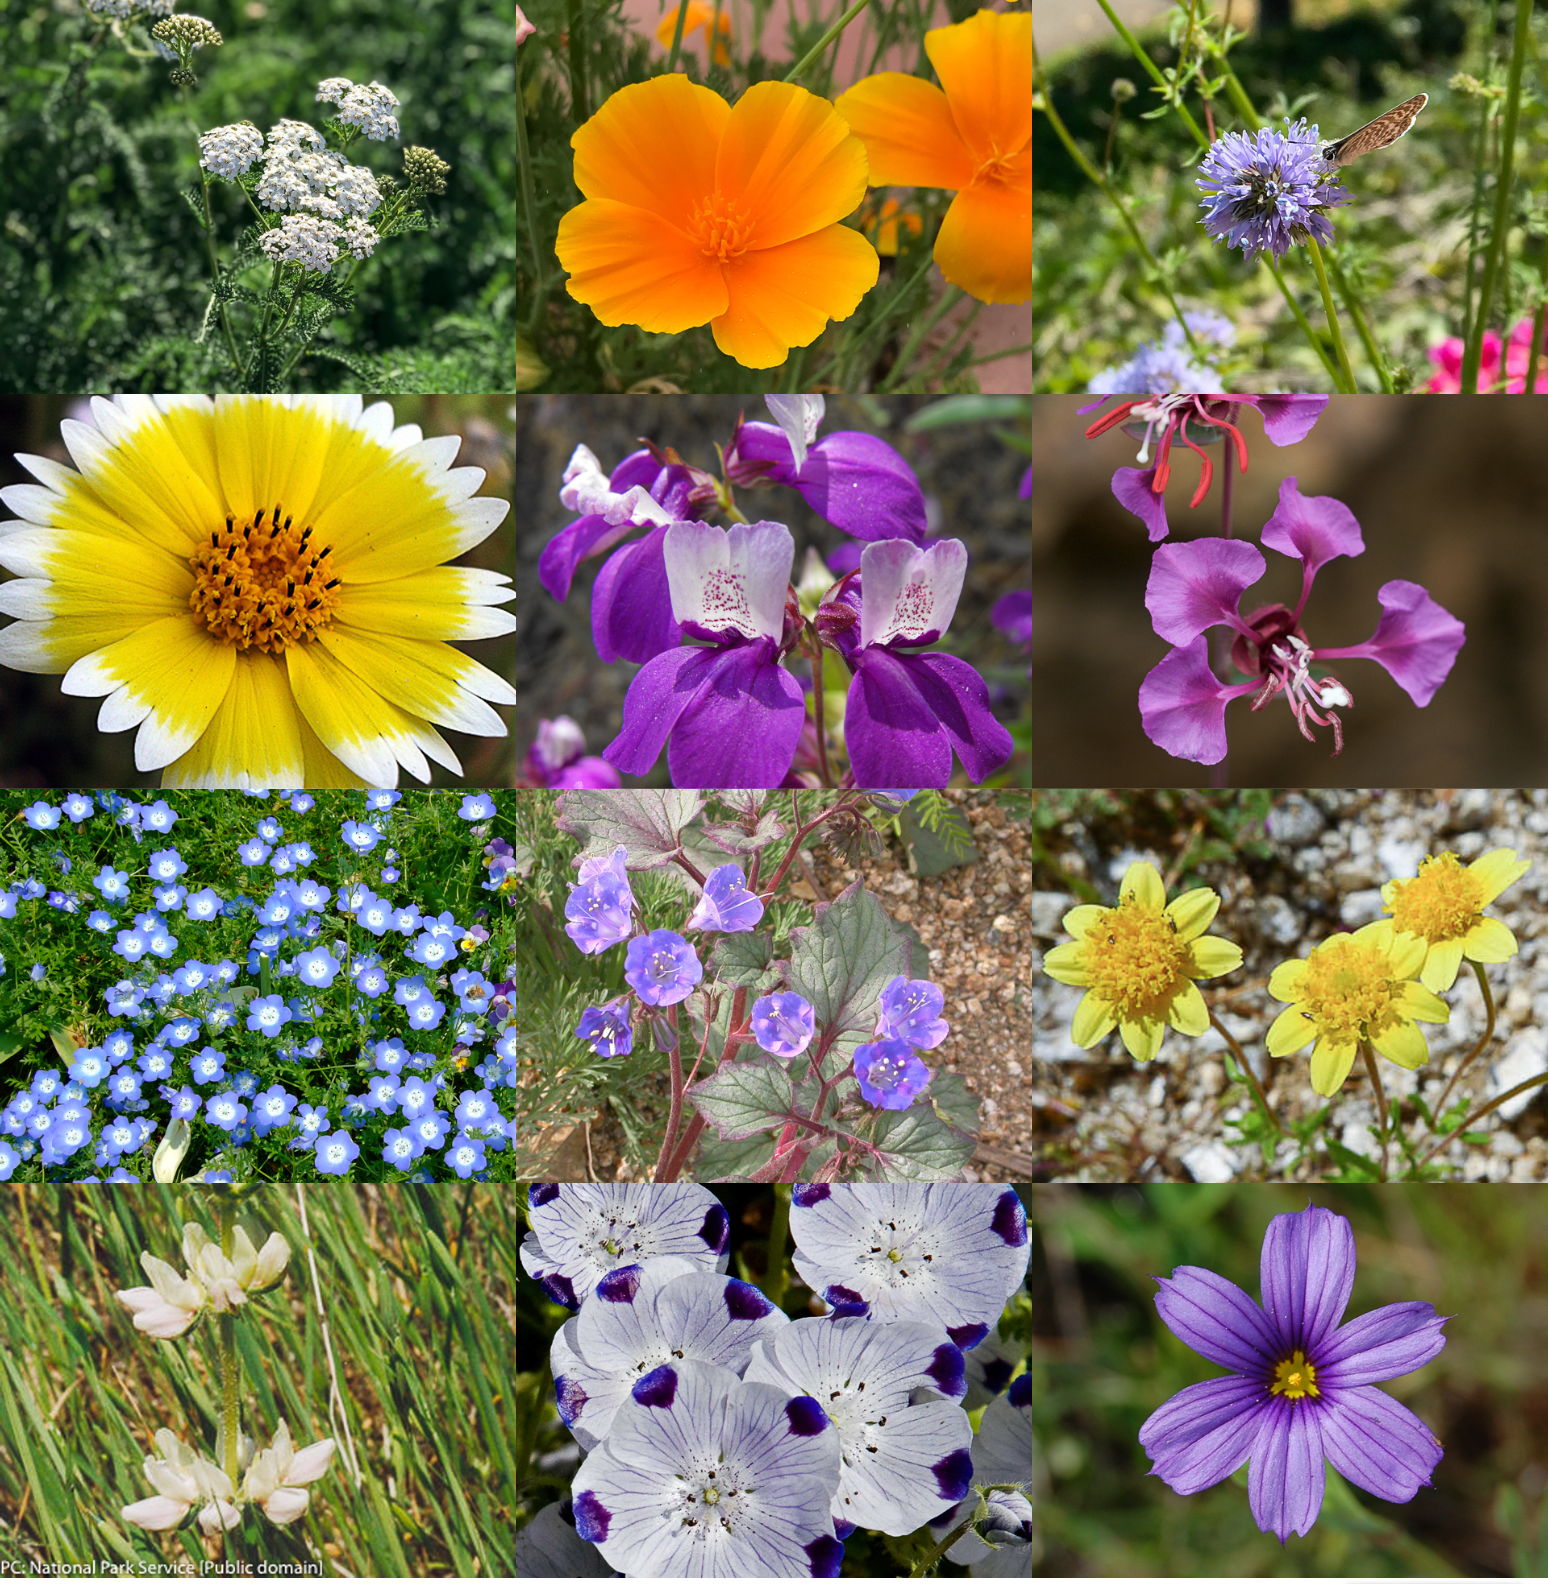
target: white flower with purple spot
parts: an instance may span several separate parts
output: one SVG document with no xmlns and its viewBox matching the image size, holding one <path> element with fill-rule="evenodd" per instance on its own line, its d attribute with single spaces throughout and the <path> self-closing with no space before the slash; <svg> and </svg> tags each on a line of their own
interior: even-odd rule
<svg viewBox="0 0 1548 1584">
<path fill-rule="evenodd" d="M 986 1408 L 973 1443 L 974 1485 L 1029 1485 L 1032 1465 L 1032 1446 L 1030 1373 L 1014 1379 L 1007 1394 L 994 1400 Z M 1025 1576 L 1029 1573 L 1032 1508 L 1024 1491 L 987 1492 L 988 1516 L 968 1531 L 946 1553 L 952 1561 L 975 1566 L 979 1573 L 994 1576 Z M 975 1511 L 978 1497 L 972 1493 L 960 1505 L 930 1521 L 937 1542 Z"/>
<path fill-rule="evenodd" d="M 1025 1210 L 1014 1189 L 993 1184 L 867 1185 L 796 1184 L 793 1189 L 790 1222 L 795 1268 L 807 1285 L 831 1304 L 866 1303 L 873 1321 L 909 1320 L 934 1325 L 963 1350 L 976 1346 L 998 1320 L 1010 1295 L 1023 1281 L 1030 1257 Z"/>
<path fill-rule="evenodd" d="M 617 1412 L 607 1439 L 587 1456 L 571 1486 L 576 1532 L 598 1546 L 605 1560 L 630 1577 L 837 1577 L 844 1550 L 833 1529 L 830 1506 L 839 1476 L 839 1435 L 815 1401 L 771 1385 L 742 1383 L 729 1369 L 688 1360 L 659 1368 L 638 1380 Z"/>
<path fill-rule="evenodd" d="M 560 1415 L 584 1450 L 591 1451 L 607 1434 L 615 1414 L 637 1379 L 674 1360 L 693 1359 L 742 1373 L 751 1358 L 753 1342 L 789 1326 L 789 1319 L 755 1288 L 737 1279 L 705 1271 L 689 1259 L 673 1255 L 613 1270 L 596 1285 L 595 1298 L 555 1334 L 550 1355 Z"/>
<path fill-rule="evenodd" d="M 702 1270 L 724 1273 L 728 1262 L 729 1220 L 725 1209 L 708 1189 L 698 1184 L 652 1185 L 604 1185 L 537 1183 L 529 1187 L 529 1232 L 521 1248 L 522 1265 L 555 1301 L 576 1309 L 609 1271 L 664 1255 L 684 1255 Z"/>
</svg>

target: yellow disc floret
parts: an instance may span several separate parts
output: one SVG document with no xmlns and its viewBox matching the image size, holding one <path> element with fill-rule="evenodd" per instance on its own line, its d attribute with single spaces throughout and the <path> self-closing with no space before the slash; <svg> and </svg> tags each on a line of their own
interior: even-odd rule
<svg viewBox="0 0 1548 1584">
<path fill-rule="evenodd" d="M 1119 1010 L 1121 1016 L 1133 1019 L 1160 1013 L 1185 977 L 1190 954 L 1163 913 L 1140 902 L 1135 894 L 1124 897 L 1116 908 L 1104 909 L 1093 926 L 1087 931 L 1085 958 L 1090 987 Z"/>
<path fill-rule="evenodd" d="M 1438 992 L 1451 988 L 1464 958 L 1478 964 L 1499 963 L 1514 955 L 1518 948 L 1514 935 L 1500 920 L 1485 916 L 1483 910 L 1530 868 L 1529 860 L 1518 860 L 1513 849 L 1499 847 L 1464 867 L 1452 852 L 1422 860 L 1416 877 L 1388 881 L 1382 888 L 1384 906 L 1397 930 L 1410 932 L 1426 942 L 1428 952 L 1419 976 L 1425 987 Z"/>
<path fill-rule="evenodd" d="M 1430 943 L 1462 935 L 1478 920 L 1482 906 L 1482 887 L 1475 875 L 1461 865 L 1456 855 L 1449 852 L 1422 860 L 1415 879 L 1397 883 L 1391 912 L 1395 929 L 1416 934 Z"/>
<path fill-rule="evenodd" d="M 1317 1398 L 1321 1395 L 1316 1383 L 1316 1368 L 1305 1356 L 1302 1350 L 1296 1349 L 1289 1359 L 1281 1360 L 1275 1367 L 1274 1378 L 1270 1386 L 1271 1395 L 1281 1395 L 1291 1400 L 1307 1397 Z"/>
<path fill-rule="evenodd" d="M 338 580 L 333 574 L 330 549 L 317 543 L 311 527 L 299 528 L 278 504 L 271 511 L 259 510 L 250 521 L 237 526 L 232 514 L 189 559 L 195 582 L 189 596 L 189 608 L 202 619 L 212 636 L 243 651 L 254 648 L 277 656 L 289 645 L 313 642 L 318 631 L 330 625 L 336 611 Z"/>
<path fill-rule="evenodd" d="M 1313 952 L 1307 962 L 1298 999 L 1305 1002 L 1319 1033 L 1339 1041 L 1360 1039 L 1390 1016 L 1401 982 L 1394 979 L 1389 956 L 1373 945 L 1361 945 L 1348 936 L 1334 939 Z"/>
</svg>

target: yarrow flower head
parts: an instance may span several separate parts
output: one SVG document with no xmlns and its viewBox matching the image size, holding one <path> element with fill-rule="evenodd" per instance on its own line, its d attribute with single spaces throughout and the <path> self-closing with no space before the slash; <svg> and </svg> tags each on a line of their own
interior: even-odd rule
<svg viewBox="0 0 1548 1584">
<path fill-rule="evenodd" d="M 264 232 L 259 241 L 260 247 L 271 260 L 280 263 L 296 263 L 310 271 L 326 273 L 338 259 L 339 230 L 327 221 L 308 214 L 297 214 L 284 217 L 279 225 Z"/>
<path fill-rule="evenodd" d="M 1087 988 L 1074 1016 L 1070 1037 L 1081 1050 L 1092 1047 L 1116 1026 L 1125 1047 L 1136 1060 L 1147 1061 L 1158 1055 L 1167 1026 L 1187 1035 L 1200 1035 L 1209 1028 L 1209 1011 L 1194 981 L 1217 977 L 1241 966 L 1242 948 L 1222 938 L 1205 934 L 1220 905 L 1220 896 L 1207 886 L 1189 890 L 1167 905 L 1162 877 L 1150 862 L 1135 862 L 1125 870 L 1117 906 L 1081 905 L 1064 915 L 1063 928 L 1076 939 L 1053 948 L 1044 958 L 1043 971 L 1056 981 Z"/>
<path fill-rule="evenodd" d="M 626 981 L 646 1004 L 652 1006 L 670 1005 L 683 1001 L 703 978 L 703 968 L 693 947 L 679 934 L 666 930 L 657 930 L 631 940 L 626 951 Z"/>
<path fill-rule="evenodd" d="M 1196 184 L 1206 195 L 1200 202 L 1206 213 L 1200 222 L 1213 239 L 1242 249 L 1247 262 L 1266 250 L 1279 262 L 1291 246 L 1311 238 L 1320 243 L 1332 242 L 1333 230 L 1328 211 L 1352 198 L 1322 156 L 1317 126 L 1308 127 L 1304 117 L 1292 125 L 1287 116 L 1285 132 L 1264 126 L 1255 133 L 1227 132 L 1215 141 L 1200 164 Z"/>
<path fill-rule="evenodd" d="M 1269 979 L 1269 992 L 1277 1000 L 1292 1003 L 1271 1025 L 1265 1041 L 1271 1056 L 1290 1056 L 1312 1042 L 1311 1079 L 1315 1092 L 1330 1097 L 1342 1086 L 1363 1043 L 1404 1068 L 1415 1069 L 1428 1062 L 1428 1046 L 1417 1021 L 1441 1023 L 1449 1019 L 1449 1007 L 1416 979 L 1430 950 L 1422 937 L 1397 930 L 1391 920 L 1378 920 L 1352 933 L 1337 933 L 1312 950 L 1307 958 L 1280 963 Z"/>
<path fill-rule="evenodd" d="M 1531 868 L 1530 860 L 1518 860 L 1514 849 L 1497 847 L 1464 867 L 1453 852 L 1422 859 L 1416 877 L 1390 880 L 1382 887 L 1383 910 L 1392 916 L 1393 929 L 1415 935 L 1428 947 L 1418 979 L 1430 991 L 1443 992 L 1453 987 L 1463 959 L 1482 964 L 1505 962 L 1519 950 L 1515 935 L 1499 919 L 1485 917 L 1482 910 Z"/>
<path fill-rule="evenodd" d="M 1294 608 L 1274 603 L 1242 615 L 1240 597 L 1267 569 L 1262 553 L 1243 541 L 1209 538 L 1165 545 L 1155 553 L 1145 599 L 1157 634 L 1176 647 L 1147 675 L 1138 692 L 1144 731 L 1155 744 L 1176 757 L 1213 765 L 1226 755 L 1225 709 L 1232 699 L 1252 694 L 1254 711 L 1283 695 L 1304 738 L 1314 742 L 1313 726 L 1332 727 L 1335 755 L 1343 749 L 1343 727 L 1338 711 L 1354 704 L 1349 688 L 1325 666 L 1329 660 L 1358 657 L 1376 660 L 1420 708 L 1427 706 L 1448 675 L 1465 640 L 1465 627 L 1418 584 L 1394 579 L 1376 593 L 1383 613 L 1371 638 L 1361 645 L 1313 648 L 1301 621 L 1318 570 L 1335 557 L 1360 555 L 1365 549 L 1358 523 L 1347 506 L 1331 497 L 1302 497 L 1295 475 L 1281 483 L 1279 505 L 1261 535 L 1264 545 L 1301 562 L 1302 589 Z M 1231 652 L 1232 666 L 1250 680 L 1223 684 L 1210 668 L 1206 631 L 1222 624 L 1237 633 Z"/>
<path fill-rule="evenodd" d="M 358 85 L 345 78 L 330 78 L 319 84 L 316 96 L 317 100 L 338 106 L 335 117 L 342 125 L 360 128 L 368 138 L 381 142 L 399 136 L 399 122 L 392 112 L 399 107 L 399 100 L 388 88 L 374 81 L 368 85 Z"/>
<path fill-rule="evenodd" d="M 1390 1304 L 1340 1325 L 1356 1278 L 1355 1244 L 1348 1219 L 1313 1206 L 1271 1219 L 1261 1253 L 1262 1307 L 1234 1283 L 1203 1268 L 1183 1266 L 1158 1281 L 1157 1310 L 1164 1324 L 1191 1349 L 1232 1373 L 1186 1387 L 1150 1416 L 1138 1433 L 1156 1475 L 1181 1495 L 1195 1494 L 1229 1477 L 1250 1460 L 1248 1488 L 1252 1515 L 1262 1533 L 1307 1535 L 1321 1511 L 1327 1459 L 1345 1479 L 1385 1501 L 1406 1502 L 1429 1483 L 1442 1454 L 1442 1444 L 1418 1417 L 1373 1384 L 1411 1371 L 1434 1359 L 1445 1346 L 1443 1318 L 1425 1301 Z"/>
<path fill-rule="evenodd" d="M 250 121 L 213 129 L 200 135 L 201 166 L 213 174 L 232 181 L 246 173 L 264 152 L 263 134 Z"/>
</svg>

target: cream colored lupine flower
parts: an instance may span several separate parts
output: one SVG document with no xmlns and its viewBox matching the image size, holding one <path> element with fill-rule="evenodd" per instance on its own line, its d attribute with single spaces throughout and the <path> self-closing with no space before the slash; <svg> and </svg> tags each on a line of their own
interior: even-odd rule
<svg viewBox="0 0 1548 1584">
<path fill-rule="evenodd" d="M 158 1495 L 120 1508 L 122 1519 L 150 1531 L 168 1530 L 180 1524 L 195 1505 L 201 1505 L 200 1524 L 207 1534 L 234 1527 L 240 1520 L 240 1513 L 232 1501 L 234 1491 L 226 1472 L 187 1446 L 168 1429 L 163 1428 L 153 1438 L 162 1457 L 146 1457 L 143 1467 L 145 1476 Z"/>
<path fill-rule="evenodd" d="M 206 1291 L 198 1282 L 180 1276 L 172 1266 L 148 1253 L 142 1253 L 139 1261 L 153 1286 L 117 1291 L 117 1297 L 133 1312 L 135 1328 L 157 1338 L 172 1339 L 184 1333 L 197 1319 L 207 1300 Z"/>
<path fill-rule="evenodd" d="M 508 502 L 476 495 L 483 471 L 451 466 L 461 443 L 456 435 L 426 440 L 415 425 L 396 427 L 388 404 L 363 408 L 360 397 L 122 396 L 91 401 L 92 422 L 64 421 L 61 435 L 79 471 L 37 456 L 19 458 L 40 482 L 0 490 L 19 522 L 0 524 L 0 564 L 19 578 L 0 585 L 0 612 L 21 618 L 0 632 L 0 663 L 36 673 L 64 672 L 64 693 L 106 697 L 97 722 L 104 732 L 137 727 L 135 766 L 163 771 L 163 785 L 240 787 L 395 786 L 400 766 L 428 781 L 430 759 L 460 774 L 460 765 L 437 725 L 483 735 L 506 733 L 491 705 L 515 702 L 509 684 L 447 643 L 514 631 L 515 618 L 495 608 L 514 596 L 504 573 L 441 565 L 485 539 L 507 515 Z"/>
<path fill-rule="evenodd" d="M 260 1252 L 240 1225 L 234 1229 L 230 1259 L 222 1254 L 219 1244 L 196 1222 L 184 1226 L 183 1250 L 191 1278 L 201 1283 L 208 1290 L 211 1307 L 219 1313 L 245 1305 L 248 1298 L 269 1290 L 276 1285 L 288 1262 L 289 1245 L 279 1232 L 272 1233 Z"/>
<path fill-rule="evenodd" d="M 1242 949 L 1227 940 L 1204 934 L 1220 906 L 1219 894 L 1206 887 L 1191 889 L 1167 906 L 1162 878 L 1150 863 L 1131 864 L 1122 879 L 1118 906 L 1081 905 L 1064 916 L 1063 927 L 1076 939 L 1056 947 L 1044 957 L 1044 971 L 1059 982 L 1088 988 L 1072 1022 L 1071 1036 L 1078 1048 L 1090 1048 L 1117 1026 L 1126 1049 L 1140 1062 L 1158 1054 L 1167 1025 L 1186 1035 L 1199 1035 L 1209 1028 L 1209 1011 L 1194 981 L 1217 977 L 1242 965 Z"/>
<path fill-rule="evenodd" d="M 280 1420 L 271 1446 L 259 1452 L 249 1465 L 242 1484 L 242 1499 L 257 1502 L 271 1522 L 285 1526 L 300 1517 L 308 1507 L 309 1493 L 304 1487 L 322 1477 L 328 1470 L 337 1443 L 330 1438 L 298 1450 L 294 1448 L 286 1422 Z"/>
<path fill-rule="evenodd" d="M 1280 963 L 1269 979 L 1270 995 L 1292 1004 L 1271 1024 L 1266 1041 L 1270 1055 L 1283 1058 L 1314 1042 L 1310 1075 L 1314 1091 L 1327 1097 L 1336 1093 L 1351 1070 L 1362 1041 L 1403 1068 L 1414 1069 L 1428 1062 L 1427 1042 L 1416 1021 L 1447 1022 L 1450 1008 L 1416 978 L 1426 958 L 1427 944 L 1416 935 L 1396 931 L 1391 921 L 1379 920 L 1350 933 L 1337 933 L 1312 950 L 1307 958 Z"/>
<path fill-rule="evenodd" d="M 1392 915 L 1393 928 L 1414 934 L 1426 943 L 1427 953 L 1418 979 L 1431 991 L 1443 992 L 1452 988 L 1464 958 L 1484 965 L 1505 962 L 1520 949 L 1512 931 L 1498 919 L 1483 916 L 1482 910 L 1531 868 L 1530 860 L 1518 860 L 1512 848 L 1496 848 L 1464 867 L 1455 854 L 1449 852 L 1422 860 L 1415 878 L 1389 880 L 1382 888 L 1383 910 Z"/>
</svg>

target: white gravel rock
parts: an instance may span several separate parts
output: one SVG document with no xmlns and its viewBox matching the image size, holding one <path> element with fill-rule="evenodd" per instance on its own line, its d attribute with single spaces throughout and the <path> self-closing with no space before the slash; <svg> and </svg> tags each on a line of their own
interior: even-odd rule
<svg viewBox="0 0 1548 1584">
<path fill-rule="evenodd" d="M 1493 1099 L 1529 1079 L 1548 1073 L 1548 1034 L 1540 1026 L 1523 1030 L 1510 1040 L 1501 1055 L 1490 1067 L 1488 1098 Z M 1521 1114 L 1533 1101 L 1541 1098 L 1541 1091 L 1528 1090 L 1501 1105 L 1495 1114 L 1503 1120 L 1510 1120 Z"/>
<path fill-rule="evenodd" d="M 1179 1158 L 1196 1183 L 1222 1183 L 1234 1181 L 1238 1167 L 1233 1153 L 1215 1143 L 1200 1143 L 1183 1152 Z"/>
</svg>

